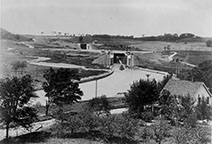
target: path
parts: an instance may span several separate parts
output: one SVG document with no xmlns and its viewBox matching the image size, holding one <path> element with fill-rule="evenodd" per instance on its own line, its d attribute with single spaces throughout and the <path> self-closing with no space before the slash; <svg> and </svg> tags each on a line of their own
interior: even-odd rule
<svg viewBox="0 0 212 144">
<path fill-rule="evenodd" d="M 168 57 L 168 62 L 171 62 L 172 61 L 174 56 L 177 55 L 177 52 L 174 52 L 173 54 Z M 193 67 L 198 67 L 195 65 L 190 63 L 184 62 L 179 62 L 182 64 L 187 65 Z"/>
<path fill-rule="evenodd" d="M 173 54 L 168 57 L 168 62 L 172 61 L 174 56 L 177 55 L 177 52 L 174 52 Z"/>
<path fill-rule="evenodd" d="M 9 131 L 9 136 L 12 137 L 13 137 L 29 133 L 31 132 L 44 130 L 50 127 L 57 122 L 56 121 L 55 119 L 54 119 L 50 119 L 52 120 L 49 120 L 38 122 L 32 124 L 32 127 L 31 131 L 29 131 L 25 129 L 22 127 L 10 128 Z M 4 139 L 6 136 L 6 130 L 4 129 L 0 129 L 0 141 Z"/>
</svg>

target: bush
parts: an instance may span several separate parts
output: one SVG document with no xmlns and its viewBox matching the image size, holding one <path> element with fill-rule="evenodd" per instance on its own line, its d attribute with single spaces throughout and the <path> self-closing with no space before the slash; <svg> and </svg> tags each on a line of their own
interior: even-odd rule
<svg viewBox="0 0 212 144">
<path fill-rule="evenodd" d="M 78 115 L 79 119 L 82 121 L 83 125 L 82 124 L 83 128 L 81 128 L 82 130 L 87 131 L 89 131 L 87 132 L 95 130 L 99 129 L 99 128 L 101 124 L 101 118 L 94 113 L 92 112 L 94 111 L 87 110 L 80 112 Z"/>
<path fill-rule="evenodd" d="M 206 43 L 207 48 L 208 47 L 212 47 L 212 40 L 207 40 Z"/>
<path fill-rule="evenodd" d="M 196 107 L 197 118 L 200 120 L 206 120 L 204 119 L 211 120 L 212 113 L 212 109 L 210 105 L 208 105 L 206 99 L 205 100 L 203 96 L 201 100 Z"/>
<path fill-rule="evenodd" d="M 154 80 L 140 80 L 135 82 L 130 86 L 130 90 L 127 91 L 129 92 L 125 95 L 126 99 L 126 103 L 128 104 L 129 108 L 129 112 L 136 117 L 140 117 L 142 112 L 145 112 L 146 110 L 146 106 L 149 106 L 153 104 L 158 100 L 160 91 L 160 87 L 159 83 L 158 83 Z"/>
<path fill-rule="evenodd" d="M 180 128 L 176 128 L 173 132 L 174 143 L 175 142 L 177 144 L 183 144 L 187 143 L 192 144 L 205 144 L 210 143 L 211 129 L 212 128 L 204 127 L 188 128 L 182 127 L 178 127 Z"/>
<path fill-rule="evenodd" d="M 144 111 L 146 112 L 142 112 L 140 118 L 141 116 L 141 119 L 147 122 L 151 122 L 152 119 L 153 121 L 154 117 L 154 116 L 152 112 L 150 111 Z"/>
<path fill-rule="evenodd" d="M 163 120 L 160 120 L 155 123 L 155 124 L 150 126 L 146 126 L 143 130 L 144 131 L 141 131 L 140 135 L 144 142 L 148 143 L 152 139 L 156 141 L 157 143 L 161 143 L 165 138 L 170 137 L 170 131 L 171 127 L 169 123 L 168 125 L 168 122 Z"/>
<path fill-rule="evenodd" d="M 110 112 L 110 106 L 108 101 L 105 95 L 100 96 L 102 97 L 98 97 L 91 99 L 88 103 L 88 108 L 95 112 L 99 117 L 101 114 L 109 114 Z"/>
<path fill-rule="evenodd" d="M 130 118 L 128 114 L 123 114 L 121 115 L 110 115 L 106 117 L 102 118 L 101 132 L 108 136 L 109 137 L 118 136 L 116 137 L 127 138 L 133 138 L 135 135 L 138 129 L 138 121 L 134 119 Z"/>
</svg>

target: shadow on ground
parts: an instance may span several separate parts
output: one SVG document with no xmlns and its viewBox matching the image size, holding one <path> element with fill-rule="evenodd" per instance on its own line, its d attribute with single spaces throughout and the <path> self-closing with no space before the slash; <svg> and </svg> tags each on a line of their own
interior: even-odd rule
<svg viewBox="0 0 212 144">
<path fill-rule="evenodd" d="M 132 140 L 134 139 L 124 138 L 113 136 L 108 136 L 98 131 L 91 131 L 89 132 L 82 132 L 71 134 L 69 133 L 62 135 L 62 138 L 72 138 L 74 139 L 83 138 L 96 141 L 104 141 L 105 143 L 116 144 L 138 144 L 138 141 Z"/>
<path fill-rule="evenodd" d="M 108 136 L 99 132 L 100 131 L 91 131 L 89 132 L 81 132 L 72 134 L 68 133 L 60 135 L 59 138 L 61 138 L 68 139 L 66 138 L 75 139 L 79 139 L 81 138 L 96 141 L 103 141 L 104 143 L 117 144 L 138 144 L 138 141 L 133 140 L 128 138 L 124 138 L 113 136 Z M 39 132 L 34 132 L 27 134 L 11 138 L 10 138 L 7 140 L 3 139 L 5 140 L 0 141 L 0 144 L 21 144 L 34 143 L 47 142 L 49 138 L 54 137 L 58 137 L 58 135 L 52 135 L 51 132 L 48 132 L 43 131 Z"/>
<path fill-rule="evenodd" d="M 46 132 L 43 131 L 39 132 L 34 132 L 19 136 L 11 138 L 7 139 L 9 140 L 3 139 L 5 140 L 0 141 L 0 144 L 19 144 L 30 143 L 34 143 L 45 142 L 51 135 L 51 133 L 50 132 Z"/>
</svg>

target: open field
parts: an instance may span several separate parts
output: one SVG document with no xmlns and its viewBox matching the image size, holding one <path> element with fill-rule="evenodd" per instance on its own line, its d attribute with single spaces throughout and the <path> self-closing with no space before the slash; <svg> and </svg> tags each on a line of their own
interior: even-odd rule
<svg viewBox="0 0 212 144">
<path fill-rule="evenodd" d="M 174 56 L 174 58 L 177 57 L 184 59 L 184 61 L 188 61 L 186 62 L 196 65 L 198 65 L 204 61 L 208 60 L 212 60 L 212 51 L 176 51 L 177 53 L 178 54 Z"/>
<path fill-rule="evenodd" d="M 212 51 L 212 48 L 210 47 L 206 47 L 206 46 L 205 42 L 200 42 L 186 43 L 188 44 L 182 43 L 169 42 L 153 41 L 140 41 L 140 42 L 133 44 L 132 44 L 128 46 L 133 47 L 143 50 L 159 51 L 163 51 L 165 46 L 166 48 L 169 44 L 170 46 L 170 50 L 173 51 L 185 51 L 183 50 L 190 51 Z"/>
<path fill-rule="evenodd" d="M 38 49 L 31 49 L 23 45 L 18 44 L 15 42 L 8 40 L 1 40 L 1 46 L 0 61 L 1 61 L 0 65 L 1 77 L 5 76 L 5 74 L 8 74 L 11 70 L 12 72 L 12 64 L 13 64 L 18 61 L 24 61 L 24 62 L 32 60 L 36 57 L 42 56 L 43 57 L 47 57 L 52 58 L 46 62 L 65 63 L 70 64 L 74 64 L 87 67 L 88 68 L 92 68 L 96 69 L 100 68 L 104 68 L 103 66 L 95 64 L 92 64 L 93 60 L 97 58 L 99 54 L 100 53 L 95 53 L 76 51 L 70 51 L 66 52 L 60 51 L 53 51 Z M 25 72 L 33 74 L 38 79 L 42 78 L 42 73 L 46 70 L 50 68 L 47 66 L 37 66 L 35 65 L 27 64 L 27 66 L 24 70 Z M 85 77 L 94 75 L 99 74 L 103 73 L 102 72 L 93 70 L 86 71 L 82 69 L 80 74 L 82 78 Z"/>
</svg>

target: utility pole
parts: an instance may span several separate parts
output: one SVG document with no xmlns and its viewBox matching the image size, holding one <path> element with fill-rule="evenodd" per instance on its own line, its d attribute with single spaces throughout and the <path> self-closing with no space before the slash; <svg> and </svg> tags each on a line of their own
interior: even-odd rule
<svg viewBox="0 0 212 144">
<path fill-rule="evenodd" d="M 95 96 L 97 99 L 97 81 L 96 79 L 95 86 Z"/>
</svg>

